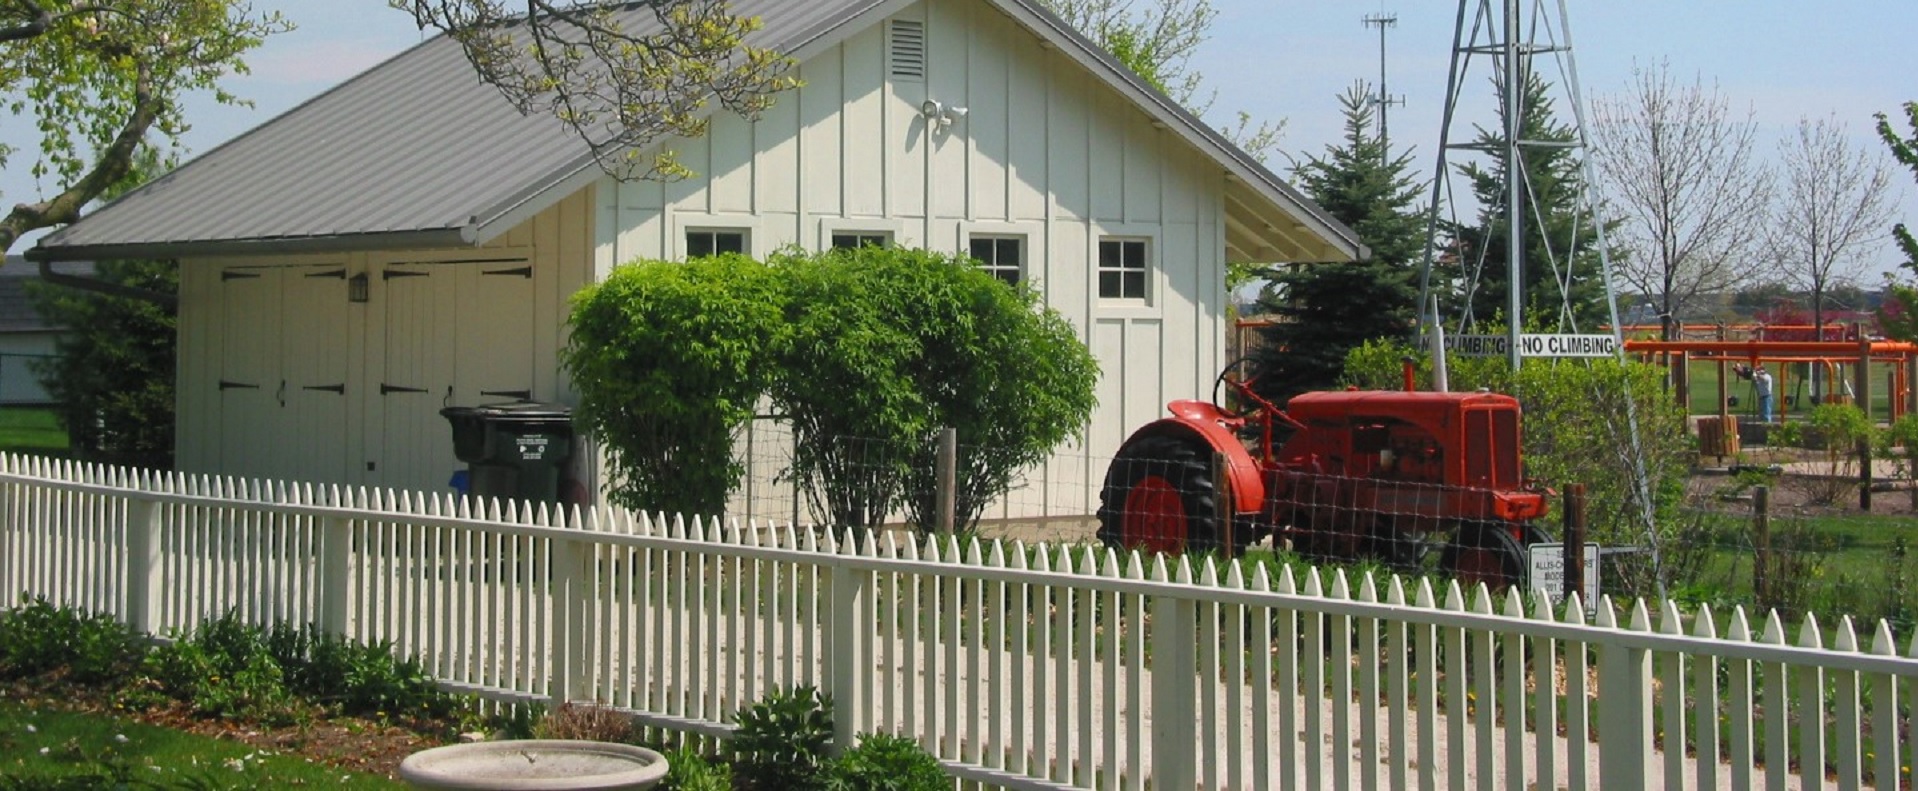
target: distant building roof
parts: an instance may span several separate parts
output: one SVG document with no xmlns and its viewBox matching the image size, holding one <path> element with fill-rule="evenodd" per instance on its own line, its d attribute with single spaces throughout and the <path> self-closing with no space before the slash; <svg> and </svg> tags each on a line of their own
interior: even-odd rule
<svg viewBox="0 0 1918 791">
<path fill-rule="evenodd" d="M 27 295 L 27 283 L 39 281 L 40 277 L 37 265 L 19 256 L 7 256 L 0 268 L 0 334 L 55 331 L 59 328 L 47 322 L 34 308 Z M 94 274 L 94 267 L 91 262 L 68 262 L 57 265 L 56 272 L 85 276 Z"/>
<path fill-rule="evenodd" d="M 442 35 L 421 43 L 42 239 L 28 254 L 35 259 L 171 258 L 196 255 L 474 245 L 497 237 L 533 210 L 576 191 L 598 177 L 598 166 L 582 141 L 545 113 L 521 115 L 491 86 L 479 81 L 456 42 Z M 1222 166 L 1236 203 L 1265 204 L 1293 218 L 1277 233 L 1297 255 L 1321 261 L 1365 256 L 1356 235 L 1195 117 L 1156 91 L 1033 0 L 986 0 L 1068 55 Z M 750 43 L 790 54 L 800 60 L 857 32 L 899 6 L 890 0 L 734 0 L 731 10 L 763 21 Z M 658 23 L 646 5 L 630 4 L 622 22 L 634 33 L 655 29 Z M 1270 244 L 1247 255 L 1279 249 Z"/>
</svg>

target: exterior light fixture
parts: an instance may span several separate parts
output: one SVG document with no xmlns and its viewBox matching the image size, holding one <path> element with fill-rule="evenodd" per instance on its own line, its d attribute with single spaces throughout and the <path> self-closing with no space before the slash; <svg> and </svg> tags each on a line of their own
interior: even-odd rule
<svg viewBox="0 0 1918 791">
<path fill-rule="evenodd" d="M 921 104 L 921 114 L 931 125 L 935 132 L 944 132 L 956 121 L 965 117 L 969 111 L 967 107 L 946 105 L 936 100 L 929 99 Z"/>
<path fill-rule="evenodd" d="M 369 277 L 365 272 L 352 276 L 347 282 L 349 303 L 365 303 L 369 301 Z"/>
</svg>

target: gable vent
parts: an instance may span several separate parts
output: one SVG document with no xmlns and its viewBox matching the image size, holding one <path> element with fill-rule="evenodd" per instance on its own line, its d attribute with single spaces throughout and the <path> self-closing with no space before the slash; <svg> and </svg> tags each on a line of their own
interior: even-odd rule
<svg viewBox="0 0 1918 791">
<path fill-rule="evenodd" d="M 916 20 L 890 20 L 888 28 L 888 54 L 890 74 L 894 78 L 912 80 L 923 80 L 925 76 L 925 58 L 926 48 L 924 23 Z"/>
</svg>

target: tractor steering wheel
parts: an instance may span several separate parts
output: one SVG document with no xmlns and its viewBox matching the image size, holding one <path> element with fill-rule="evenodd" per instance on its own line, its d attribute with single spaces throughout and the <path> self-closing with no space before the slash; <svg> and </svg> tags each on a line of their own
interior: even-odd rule
<svg viewBox="0 0 1918 791">
<path fill-rule="evenodd" d="M 1215 379 L 1211 400 L 1214 406 L 1227 414 L 1238 415 L 1243 413 L 1228 408 L 1223 397 L 1225 385 L 1230 384 L 1233 392 L 1243 399 L 1251 400 L 1258 404 L 1269 408 L 1271 405 L 1254 393 L 1251 385 L 1257 380 L 1256 376 L 1237 379 L 1232 378 L 1233 373 L 1249 366 L 1253 359 L 1248 356 L 1243 356 L 1226 365 Z"/>
</svg>

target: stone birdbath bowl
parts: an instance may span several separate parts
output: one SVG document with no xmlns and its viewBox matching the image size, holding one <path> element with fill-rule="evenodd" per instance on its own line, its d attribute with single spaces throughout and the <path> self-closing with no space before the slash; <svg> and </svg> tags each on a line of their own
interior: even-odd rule
<svg viewBox="0 0 1918 791">
<path fill-rule="evenodd" d="M 662 781 L 668 769 L 667 759 L 656 751 L 635 746 L 605 742 L 562 740 L 508 740 L 443 746 L 415 753 L 405 758 L 399 769 L 400 778 L 415 788 L 475 791 L 616 791 L 648 789 Z"/>
</svg>

